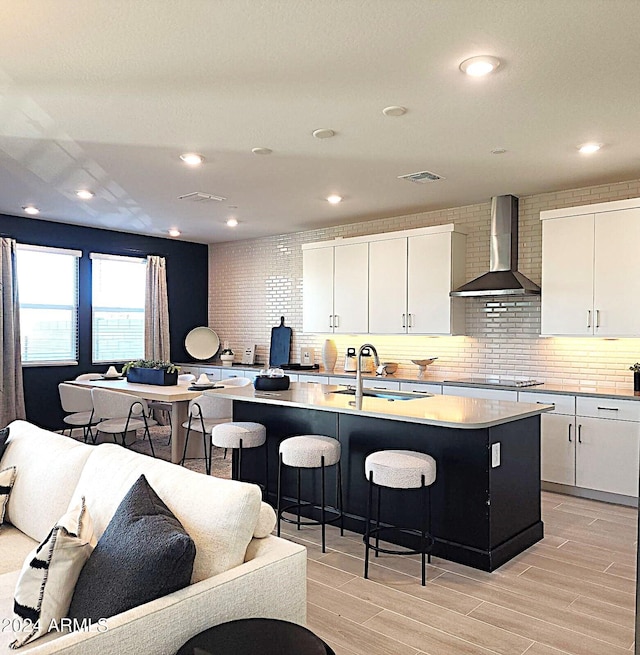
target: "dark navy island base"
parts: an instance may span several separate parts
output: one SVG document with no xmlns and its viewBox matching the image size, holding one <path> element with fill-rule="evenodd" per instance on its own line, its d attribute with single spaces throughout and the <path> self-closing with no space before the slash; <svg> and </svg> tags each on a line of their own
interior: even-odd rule
<svg viewBox="0 0 640 655">
<path fill-rule="evenodd" d="M 268 499 L 275 507 L 279 442 L 292 435 L 315 434 L 337 438 L 341 444 L 345 528 L 364 535 L 367 497 L 367 484 L 364 473 L 364 459 L 372 452 L 385 449 L 411 450 L 430 454 L 437 462 L 437 478 L 432 487 L 432 529 L 435 540 L 432 555 L 487 571 L 493 571 L 542 538 L 540 463 L 540 415 L 535 415 L 486 428 L 462 429 L 328 411 L 233 400 L 233 415 L 235 421 L 256 421 L 266 426 L 269 461 Z M 381 514 L 382 524 L 420 525 L 420 498 L 410 499 L 407 490 L 390 490 L 386 492 Z M 243 479 L 265 484 L 264 453 L 247 451 L 243 456 Z M 302 498 L 317 499 L 320 479 L 312 470 L 303 483 Z M 295 481 L 293 476 L 284 482 L 284 496 L 293 500 L 296 494 Z M 491 445 L 500 442 L 500 466 L 491 466 Z M 327 470 L 327 490 L 335 484 L 334 472 Z M 399 539 L 395 543 L 409 547 L 415 545 Z M 314 510 L 308 507 L 306 515 L 316 518 Z"/>
</svg>

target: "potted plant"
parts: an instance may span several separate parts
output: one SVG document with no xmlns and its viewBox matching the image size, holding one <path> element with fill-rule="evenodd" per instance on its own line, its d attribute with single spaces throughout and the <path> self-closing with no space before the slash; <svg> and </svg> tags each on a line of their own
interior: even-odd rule
<svg viewBox="0 0 640 655">
<path fill-rule="evenodd" d="M 176 385 L 177 381 L 179 368 L 170 362 L 166 362 L 157 360 L 135 360 L 123 365 L 122 374 L 126 375 L 128 382 L 134 383 L 158 385 L 163 386 Z"/>
<path fill-rule="evenodd" d="M 220 358 L 223 366 L 232 366 L 234 358 L 234 352 L 229 346 L 227 341 L 225 341 L 223 350 L 221 351 Z"/>
</svg>

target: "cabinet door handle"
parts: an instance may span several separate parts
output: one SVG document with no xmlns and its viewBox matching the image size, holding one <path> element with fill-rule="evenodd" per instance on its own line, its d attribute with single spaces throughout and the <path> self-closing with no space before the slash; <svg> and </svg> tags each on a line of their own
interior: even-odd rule
<svg viewBox="0 0 640 655">
<path fill-rule="evenodd" d="M 334 323 L 333 327 L 335 328 L 339 327 L 339 315 L 333 315 L 334 317 Z"/>
<path fill-rule="evenodd" d="M 550 403 L 542 401 L 536 401 L 536 404 L 543 404 L 548 405 L 546 404 L 552 405 L 555 409 L 555 403 Z"/>
<path fill-rule="evenodd" d="M 600 327 L 600 311 L 598 308 L 596 311 L 596 323 L 595 327 L 598 328 Z"/>
<path fill-rule="evenodd" d="M 598 406 L 597 407 L 598 410 L 615 411 L 619 411 L 619 408 L 612 407 Z"/>
<path fill-rule="evenodd" d="M 581 432 L 582 426 L 580 423 L 578 426 L 578 443 L 582 444 L 581 436 Z"/>
<path fill-rule="evenodd" d="M 406 315 L 404 312 L 402 315 L 402 327 L 404 328 L 408 327 L 406 325 Z"/>
<path fill-rule="evenodd" d="M 592 314 L 591 310 L 588 310 L 588 317 L 587 328 L 591 328 L 591 314 Z"/>
<path fill-rule="evenodd" d="M 413 327 L 413 316 L 410 312 L 408 315 L 408 326 L 409 328 Z"/>
<path fill-rule="evenodd" d="M 572 425 L 573 424 L 569 423 L 568 428 L 568 440 L 571 444 L 572 441 L 571 432 Z"/>
</svg>

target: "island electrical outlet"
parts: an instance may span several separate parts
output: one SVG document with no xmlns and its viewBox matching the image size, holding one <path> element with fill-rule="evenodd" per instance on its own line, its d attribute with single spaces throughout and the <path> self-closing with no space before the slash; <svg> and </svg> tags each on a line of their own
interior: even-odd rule
<svg viewBox="0 0 640 655">
<path fill-rule="evenodd" d="M 494 468 L 499 467 L 501 462 L 500 446 L 502 445 L 498 442 L 491 445 L 491 467 Z"/>
</svg>

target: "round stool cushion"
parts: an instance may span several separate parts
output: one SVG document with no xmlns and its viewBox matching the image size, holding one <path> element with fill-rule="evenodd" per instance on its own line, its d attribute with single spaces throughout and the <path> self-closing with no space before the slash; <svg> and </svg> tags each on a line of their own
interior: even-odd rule
<svg viewBox="0 0 640 655">
<path fill-rule="evenodd" d="M 330 466 L 339 462 L 341 450 L 339 440 L 330 437 L 318 435 L 302 435 L 285 439 L 280 444 L 279 451 L 282 456 L 282 463 L 288 466 L 303 468 L 318 468 L 322 466 L 321 459 L 324 455 L 324 466 Z"/>
<path fill-rule="evenodd" d="M 212 442 L 214 446 L 233 449 L 240 448 L 240 442 L 242 439 L 242 448 L 251 448 L 258 447 L 264 444 L 266 440 L 266 428 L 262 424 L 251 422 L 225 422 L 214 426 L 212 430 Z"/>
<path fill-rule="evenodd" d="M 372 471 L 373 473 L 373 481 L 376 485 L 399 489 L 418 488 L 422 486 L 421 475 L 425 477 L 424 486 L 432 485 L 436 478 L 436 461 L 429 455 L 413 451 L 399 450 L 385 450 L 374 452 L 365 458 L 365 474 L 368 481 Z"/>
</svg>

